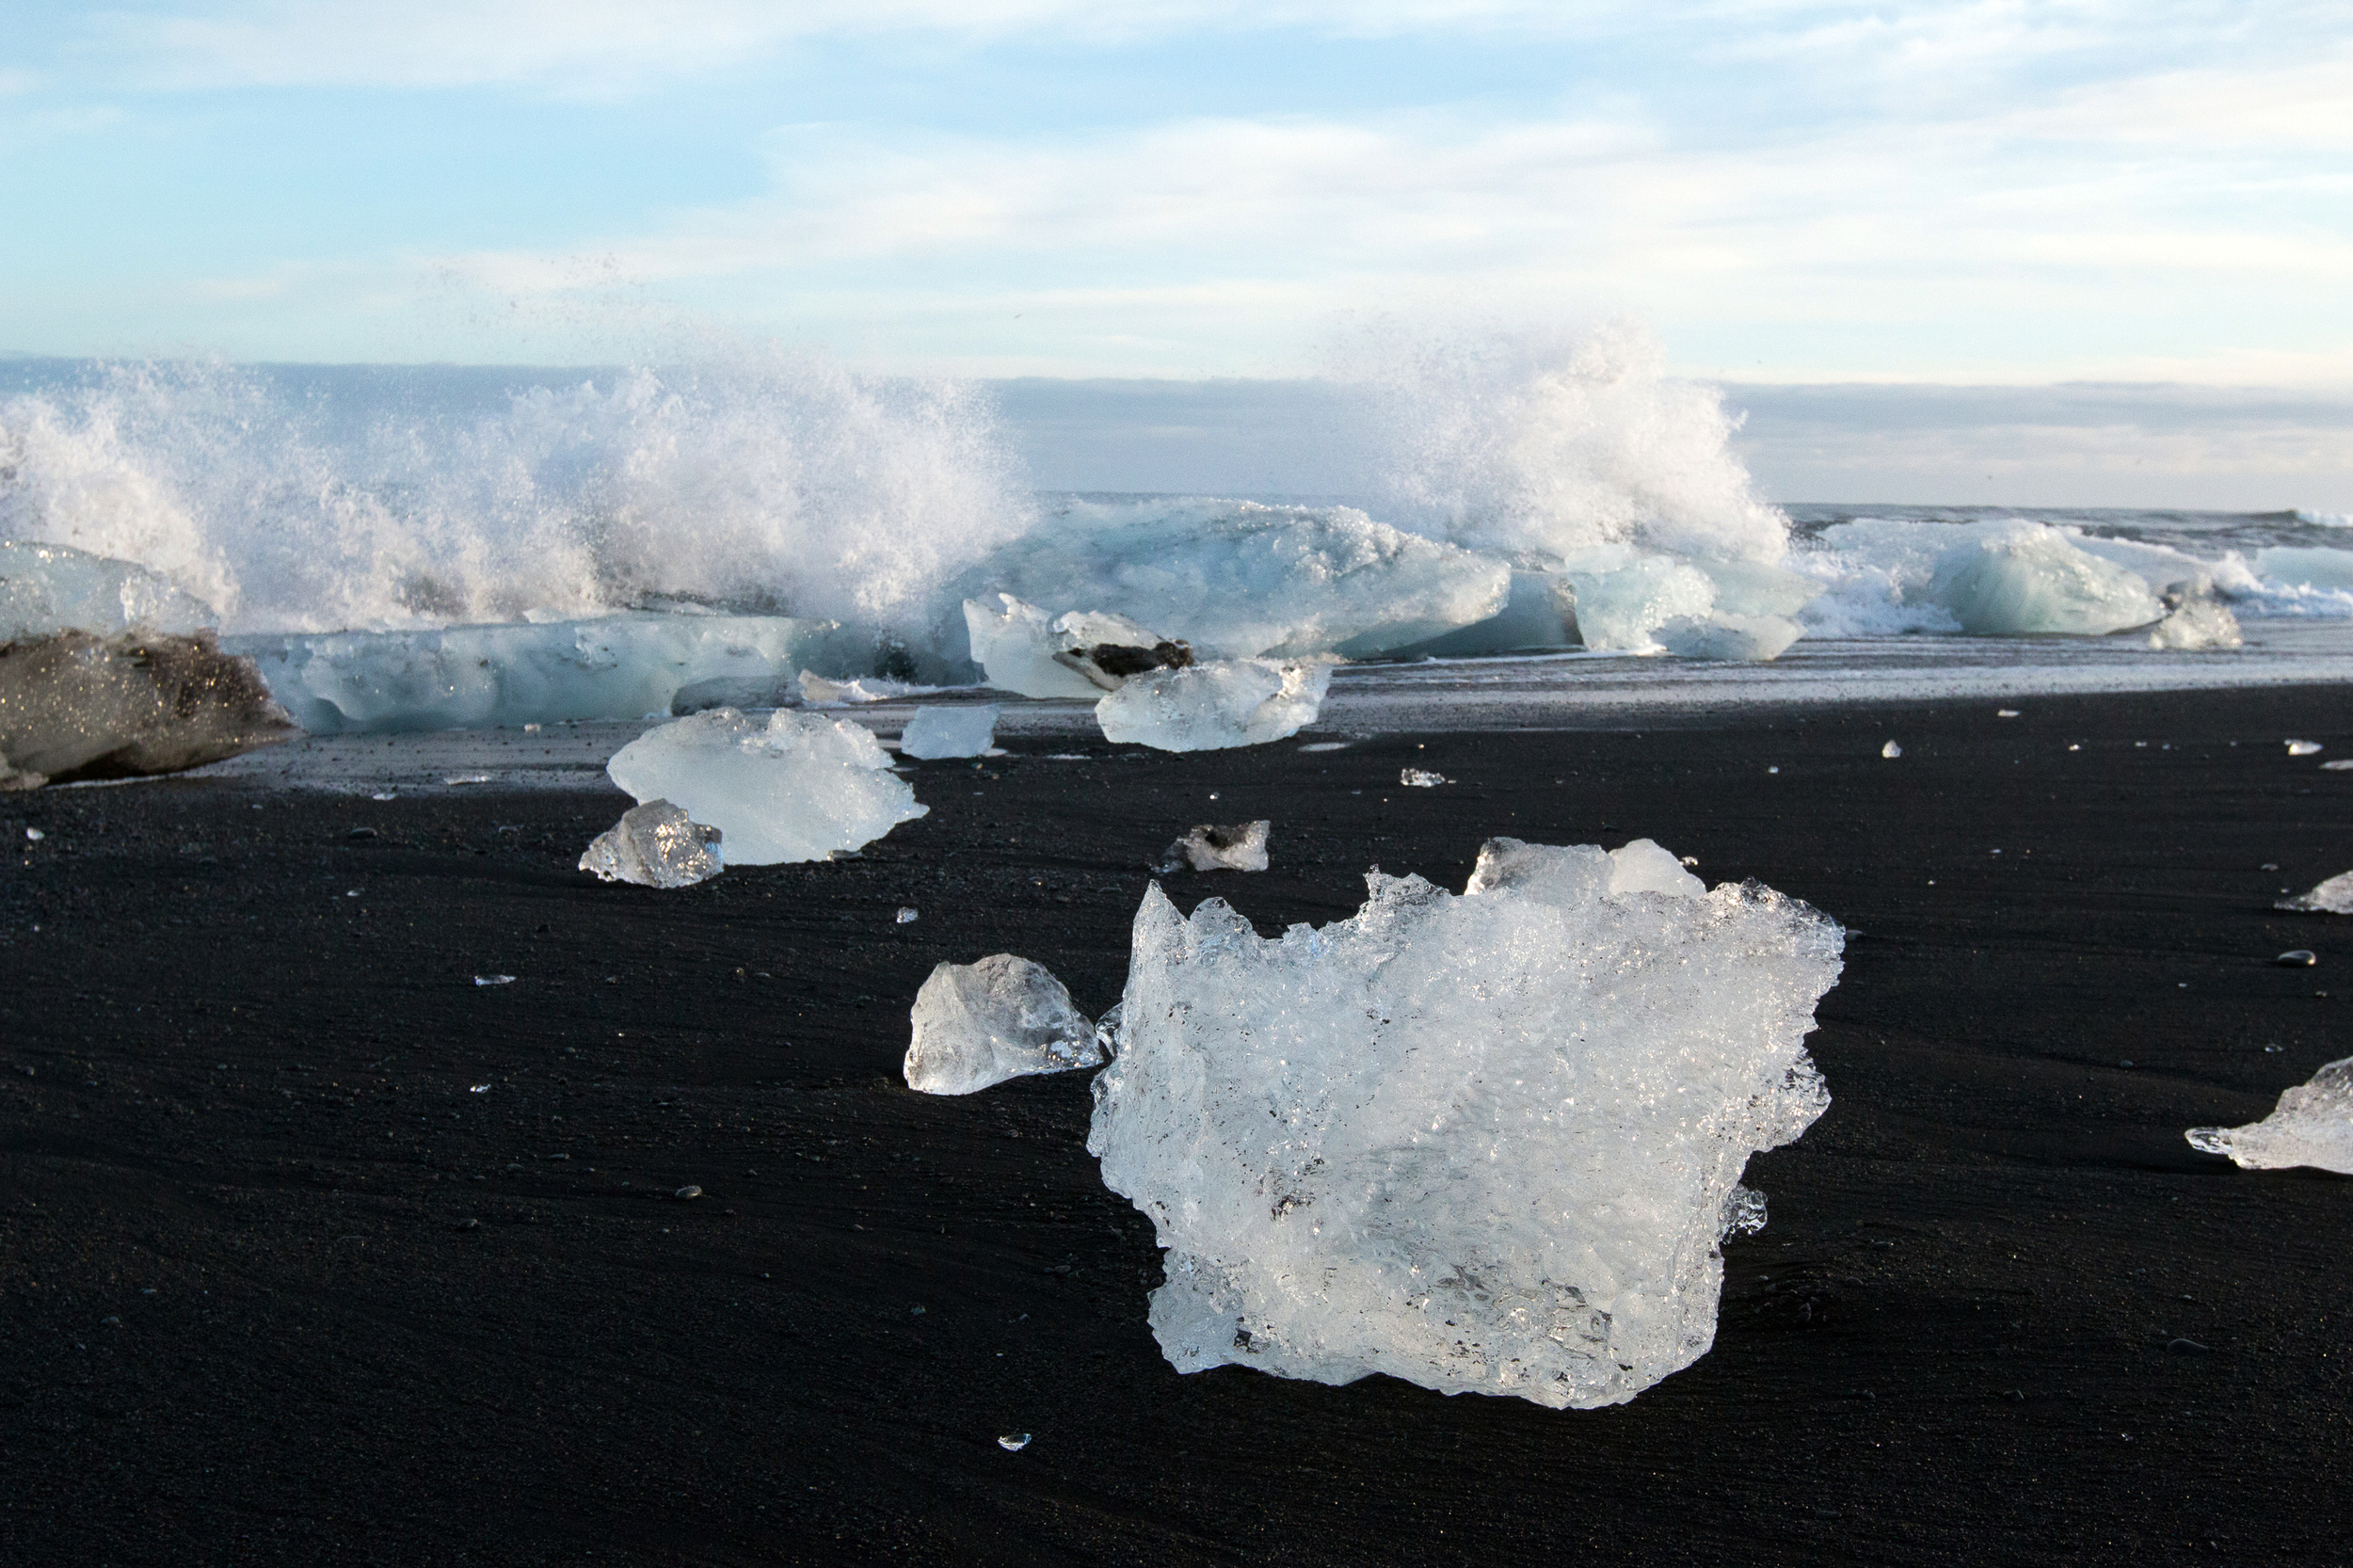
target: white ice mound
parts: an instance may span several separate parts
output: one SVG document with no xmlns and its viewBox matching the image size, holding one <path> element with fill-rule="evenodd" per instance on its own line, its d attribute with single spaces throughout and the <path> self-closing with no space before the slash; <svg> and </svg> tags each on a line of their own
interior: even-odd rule
<svg viewBox="0 0 2353 1568">
<path fill-rule="evenodd" d="M 1656 629 L 1656 640 L 1670 652 L 1685 658 L 1730 662 L 1769 662 L 1776 659 L 1802 635 L 1803 629 L 1796 622 L 1778 616 L 1747 616 L 1720 612 L 1706 618 L 1682 616 L 1668 620 Z"/>
<path fill-rule="evenodd" d="M 829 668 L 875 656 L 872 637 L 826 621 L 748 616 L 628 615 L 576 621 L 462 627 L 433 631 L 246 635 L 226 640 L 226 648 L 255 658 L 273 693 L 304 728 L 315 733 L 481 728 L 568 720 L 633 719 L 650 712 L 670 712 L 683 689 L 722 685 L 740 695 L 782 691 L 803 664 L 824 662 Z"/>
<path fill-rule="evenodd" d="M 939 964 L 921 985 L 911 1012 L 912 1034 L 903 1072 L 910 1088 L 934 1095 L 968 1095 L 1013 1078 L 1096 1065 L 1104 1060 L 1093 1024 L 1073 1006 L 1065 987 L 1043 965 L 1000 952 L 971 965 Z"/>
<path fill-rule="evenodd" d="M 2057 530 L 2041 524 L 2023 523 L 1980 535 L 1940 553 L 1926 596 L 1951 614 L 1965 632 L 1976 635 L 2046 633 L 2098 635 L 2149 624 L 2163 616 L 2166 610 L 2143 577 L 2126 568 L 2081 550 Z"/>
<path fill-rule="evenodd" d="M 1260 820 L 1232 825 L 1196 824 L 1169 845 L 1158 869 L 1164 873 L 1187 868 L 1198 872 L 1224 869 L 1254 873 L 1266 871 L 1270 863 L 1268 850 L 1271 821 Z"/>
<path fill-rule="evenodd" d="M 901 754 L 922 760 L 982 757 L 992 748 L 994 728 L 1001 711 L 998 705 L 919 706 L 902 731 Z"/>
<path fill-rule="evenodd" d="M 723 868 L 722 836 L 720 829 L 693 822 L 685 810 L 666 800 L 655 800 L 627 810 L 616 824 L 593 840 L 580 859 L 579 868 L 607 882 L 619 881 L 662 888 L 676 888 L 695 885 L 718 874 Z"/>
<path fill-rule="evenodd" d="M 1134 678 L 1097 703 L 1096 712 L 1105 736 L 1113 743 L 1136 743 L 1174 752 L 1253 745 L 1289 737 L 1316 719 L 1334 672 L 1330 664 L 1246 659 L 1204 663 L 1181 668 L 1154 670 Z"/>
<path fill-rule="evenodd" d="M 1550 848 L 1497 839 L 1487 846 L 1464 897 L 1373 872 L 1368 902 L 1354 918 L 1266 940 L 1221 900 L 1205 900 L 1188 920 L 1154 887 L 1138 912 L 1112 1064 L 1097 1078 L 1090 1141 L 1108 1184 L 1153 1220 L 1167 1256 L 1148 1319 L 1168 1361 L 1185 1372 L 1229 1362 L 1336 1384 L 1384 1371 L 1441 1391 L 1513 1394 L 1556 1408 L 1617 1404 L 1695 1360 L 1712 1346 L 1726 1228 L 1755 1224 L 1760 1202 L 1737 1183 L 1750 1154 L 1793 1141 L 1829 1103 L 1802 1044 L 1817 1000 L 1838 978 L 1843 933 L 1812 908 L 1756 885 L 1706 889 L 1657 846 Z"/>
<path fill-rule="evenodd" d="M 819 860 L 837 851 L 856 850 L 904 822 L 928 814 L 904 780 L 889 773 L 890 760 L 870 732 L 854 722 L 782 709 L 762 724 L 731 708 L 719 708 L 651 728 L 617 752 L 606 766 L 613 782 L 644 803 L 664 798 L 724 833 L 727 861 L 737 866 Z"/>
<path fill-rule="evenodd" d="M 968 599 L 962 607 L 972 656 L 990 687 L 1034 698 L 1071 697 L 1094 699 L 1124 683 L 1126 673 L 1115 673 L 1095 655 L 1101 649 L 1133 650 L 1128 661 L 1110 660 L 1121 669 L 1186 662 L 1191 652 L 1127 616 L 1103 612 L 1071 611 L 1056 616 L 1008 593 L 989 595 L 1000 608 Z"/>
<path fill-rule="evenodd" d="M 2186 1130 L 2187 1143 L 2202 1152 L 2224 1155 L 2245 1169 L 2273 1169 L 2310 1166 L 2353 1176 L 2353 1057 L 2325 1064 L 2307 1083 L 2284 1090 L 2273 1112 L 2259 1122 L 2236 1128 L 2199 1128 Z"/>
<path fill-rule="evenodd" d="M 2353 871 L 2325 880 L 2304 894 L 2277 903 L 2274 906 L 2281 910 L 2311 913 L 2353 914 Z"/>
<path fill-rule="evenodd" d="M 1327 652 L 1348 659 L 1378 656 L 1495 616 L 1506 607 L 1511 571 L 1499 558 L 1401 532 L 1351 507 L 1308 507 L 1204 501 L 1132 504 L 1067 504 L 1032 534 L 999 548 L 957 580 L 965 597 L 988 606 L 1002 592 L 1039 606 L 1117 614 L 1185 641 L 1206 658 L 1293 657 Z"/>
<path fill-rule="evenodd" d="M 220 624 L 215 609 L 146 568 L 61 545 L 0 541 L 0 644 L 72 630 L 85 631 L 102 638 L 140 631 L 184 635 Z"/>
</svg>

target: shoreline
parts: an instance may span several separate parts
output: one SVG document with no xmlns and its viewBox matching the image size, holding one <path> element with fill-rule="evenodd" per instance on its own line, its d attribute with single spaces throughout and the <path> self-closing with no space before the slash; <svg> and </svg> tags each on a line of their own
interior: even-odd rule
<svg viewBox="0 0 2353 1568">
<path fill-rule="evenodd" d="M 913 765 L 930 813 L 841 863 L 741 869 L 677 893 L 595 884 L 572 864 L 627 799 L 582 763 L 545 787 L 416 785 L 367 799 L 365 764 L 515 751 L 520 730 L 297 741 L 353 787 L 283 787 L 288 747 L 142 786 L 0 797 L 11 867 L 0 891 L 0 1454 L 14 1485 L 0 1528 L 10 1561 L 1454 1562 L 1508 1554 L 1607 1562 L 2321 1560 L 2353 1522 L 2333 1482 L 2348 1456 L 2341 1308 L 2353 1186 L 2319 1172 L 2250 1173 L 2188 1149 L 2185 1128 L 2249 1121 L 2353 1044 L 2353 923 L 2267 907 L 2353 864 L 2353 685 L 2021 699 L 1793 705 L 1546 728 L 1401 728 L 1307 753 L 1340 719 L 1264 748 L 1173 756 L 1008 729 L 1009 757 Z M 1732 1242 L 1715 1349 L 1625 1406 L 1582 1414 L 1372 1379 L 1337 1389 L 1232 1368 L 1178 1377 L 1144 1325 L 1158 1251 L 1085 1155 L 1086 1074 L 1055 1075 L 941 1100 L 896 1084 L 914 989 L 935 963 L 1010 950 L 1048 965 L 1091 1015 L 1117 1000 L 1130 918 L 1161 846 L 1193 822 L 1273 819 L 1272 870 L 1160 877 L 1180 907 L 1224 896 L 1265 932 L 1353 913 L 1369 865 L 1459 888 L 1483 839 L 1664 843 L 1711 881 L 1756 877 L 1848 926 L 1847 968 L 1809 1041 L 1833 1104 L 1804 1139 L 1750 1162 L 1771 1223 Z M 2286 947 L 2317 951 L 2315 969 L 2272 967 Z M 1400 790 L 1409 764 L 1456 782 Z"/>
</svg>

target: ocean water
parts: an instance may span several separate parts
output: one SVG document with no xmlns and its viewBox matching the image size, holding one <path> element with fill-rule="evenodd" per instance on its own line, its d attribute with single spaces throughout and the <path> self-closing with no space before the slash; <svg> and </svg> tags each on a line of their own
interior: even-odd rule
<svg viewBox="0 0 2353 1568">
<path fill-rule="evenodd" d="M 1324 497 L 1039 492 L 985 385 L 862 375 L 813 356 L 757 345 L 671 366 L 565 370 L 27 360 L 0 362 L 0 538 L 63 544 L 147 567 L 213 607 L 225 632 L 250 640 L 341 633 L 342 678 L 364 682 L 381 633 L 430 638 L 451 627 L 580 625 L 609 616 L 791 619 L 795 651 L 823 646 L 830 676 L 919 672 L 938 683 L 976 680 L 960 632 L 963 598 L 1006 588 L 1051 610 L 1115 610 L 1218 653 L 1335 653 L 1357 662 L 1335 691 L 1413 693 L 1416 707 L 1479 706 L 1501 684 L 1538 703 L 1681 704 L 1936 692 L 2120 689 L 2345 679 L 2353 653 L 2353 519 L 2318 512 L 2238 513 L 1816 505 L 1758 496 L 1732 447 L 1733 424 L 1711 389 L 1667 376 L 1655 345 L 1636 333 L 1605 333 L 1409 356 L 1366 370 L 1320 440 L 1350 454 L 1357 486 Z M 1653 635 L 1672 616 L 1790 619 L 1803 634 L 1775 664 L 1725 664 L 1662 654 Z M 1532 648 L 1515 609 L 1527 581 L 1573 580 L 1587 650 Z M 2239 647 L 2153 648 L 2148 629 L 2169 588 L 2227 608 Z M 1976 574 L 1967 546 L 2028 567 Z M 2035 596 L 2053 572 L 2065 579 L 2057 611 Z M 1465 669 L 1465 651 L 1511 659 L 1482 672 Z M 526 717 L 492 704 L 459 723 Z"/>
</svg>

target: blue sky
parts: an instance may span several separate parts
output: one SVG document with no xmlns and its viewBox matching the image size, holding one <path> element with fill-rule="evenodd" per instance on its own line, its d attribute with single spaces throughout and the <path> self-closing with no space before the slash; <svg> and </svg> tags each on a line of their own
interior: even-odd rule
<svg viewBox="0 0 2353 1568">
<path fill-rule="evenodd" d="M 283 0 L 100 8 L 17 1 L 0 59 L 0 348 L 50 355 L 214 352 L 246 360 L 610 362 L 709 332 L 774 334 L 875 367 L 1005 376 L 1282 376 L 1315 372 L 1352 321 L 1563 320 L 1629 310 L 1652 323 L 1680 371 L 1735 380 L 2025 383 L 2085 379 L 2345 389 L 2353 367 L 2353 8 L 2331 4 L 2006 3 L 1826 5 L 1791 0 L 1529 5 L 1508 0 L 1147 0 L 1116 8 L 1047 0 L 456 4 Z"/>
</svg>

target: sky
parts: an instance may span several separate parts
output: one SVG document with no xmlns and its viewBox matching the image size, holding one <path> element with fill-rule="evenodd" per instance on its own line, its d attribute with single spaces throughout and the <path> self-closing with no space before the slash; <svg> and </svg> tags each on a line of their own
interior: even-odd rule
<svg viewBox="0 0 2353 1568">
<path fill-rule="evenodd" d="M 198 353 L 293 361 L 609 362 L 699 334 L 762 333 L 881 369 L 998 377 L 1238 378 L 1313 376 L 1353 321 L 1558 321 L 1629 312 L 1652 325 L 1678 373 L 1753 385 L 2149 383 L 2281 389 L 2338 400 L 2353 373 L 2353 7 L 2326 2 L 1702 0 L 1141 0 L 1116 7 L 1063 0 L 235 0 L 115 7 L 15 0 L 0 55 L 0 349 L 48 355 Z"/>
</svg>

